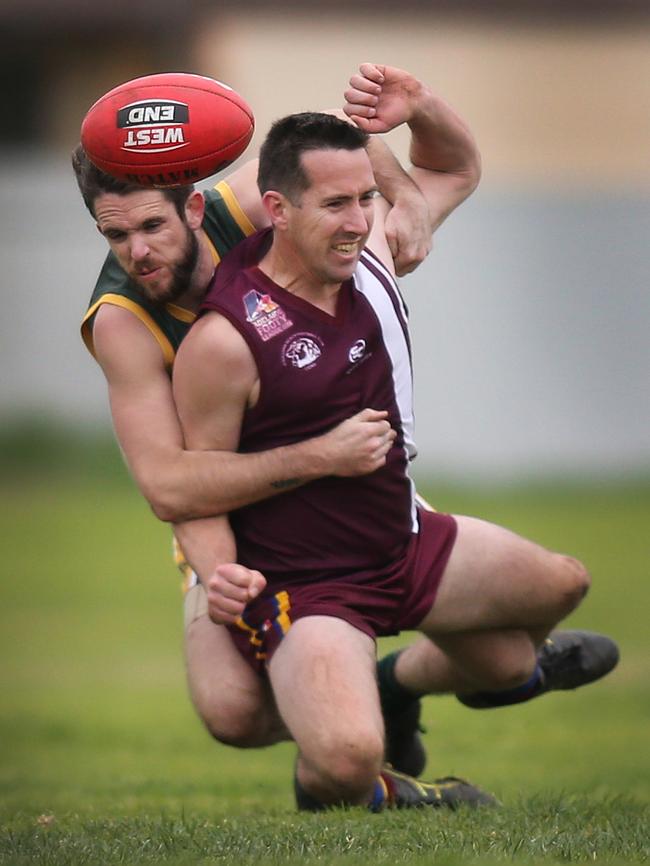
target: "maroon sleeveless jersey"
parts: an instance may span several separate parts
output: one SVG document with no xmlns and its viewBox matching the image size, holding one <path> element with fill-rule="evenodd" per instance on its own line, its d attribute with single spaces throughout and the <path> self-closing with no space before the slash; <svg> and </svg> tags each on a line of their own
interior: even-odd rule
<svg viewBox="0 0 650 866">
<path fill-rule="evenodd" d="M 392 276 L 377 258 L 365 250 L 353 278 L 342 284 L 334 317 L 278 286 L 256 267 L 271 244 L 272 235 L 269 229 L 247 238 L 224 258 L 200 311 L 216 310 L 238 328 L 254 355 L 260 379 L 259 402 L 244 415 L 240 444 L 241 452 L 255 452 L 293 443 L 324 433 L 365 407 L 386 411 L 397 436 L 383 467 L 370 475 L 352 478 L 326 477 L 232 513 L 231 522 L 237 539 L 238 559 L 244 565 L 261 570 L 270 581 L 301 582 L 388 567 L 403 555 L 418 525 L 413 486 L 406 469 L 415 452 L 413 441 L 412 374 L 405 308 Z"/>
</svg>

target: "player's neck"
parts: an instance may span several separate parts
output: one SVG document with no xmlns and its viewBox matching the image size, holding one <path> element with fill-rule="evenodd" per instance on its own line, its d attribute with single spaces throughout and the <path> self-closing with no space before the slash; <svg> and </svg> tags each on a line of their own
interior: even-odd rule
<svg viewBox="0 0 650 866">
<path fill-rule="evenodd" d="M 273 245 L 258 264 L 259 270 L 277 285 L 286 291 L 301 298 L 332 315 L 336 313 L 337 298 L 341 287 L 341 283 L 324 282 L 313 272 L 303 265 L 301 261 L 295 257 L 282 253 Z"/>
</svg>

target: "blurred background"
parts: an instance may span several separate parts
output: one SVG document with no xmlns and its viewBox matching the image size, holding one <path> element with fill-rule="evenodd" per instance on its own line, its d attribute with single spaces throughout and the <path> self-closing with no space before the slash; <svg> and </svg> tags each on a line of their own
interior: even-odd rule
<svg viewBox="0 0 650 866">
<path fill-rule="evenodd" d="M 399 2 L 209 2 L 205 0 L 114 0 L 108 5 L 69 0 L 2 0 L 0 7 L 0 143 L 0 289 L 3 311 L 0 327 L 0 420 L 5 430 L 19 430 L 35 422 L 88 433 L 110 428 L 103 377 L 79 340 L 78 329 L 105 250 L 76 190 L 68 159 L 86 109 L 108 89 L 132 77 L 156 71 L 183 70 L 215 76 L 241 92 L 256 112 L 257 129 L 250 156 L 273 119 L 291 111 L 339 106 L 349 76 L 363 59 L 406 67 L 446 97 L 470 125 L 480 145 L 485 170 L 480 188 L 437 233 L 433 256 L 403 283 L 413 322 L 420 474 L 471 482 L 543 477 L 640 477 L 650 470 L 650 294 L 647 290 L 650 237 L 650 7 L 642 0 L 492 0 L 403 0 Z M 389 140 L 400 157 L 406 159 L 406 136 L 396 131 Z"/>
<path fill-rule="evenodd" d="M 215 76 L 239 90 L 254 108 L 258 125 L 250 156 L 273 119 L 293 111 L 340 106 L 348 79 L 364 59 L 405 67 L 445 96 L 475 131 L 485 169 L 479 190 L 437 232 L 432 256 L 402 284 L 411 312 L 415 358 L 419 457 L 414 468 L 419 490 L 443 510 L 477 514 L 588 563 L 594 588 L 572 621 L 576 626 L 607 632 L 621 643 L 622 664 L 608 680 L 575 696 L 559 695 L 494 715 L 473 714 L 451 699 L 426 702 L 425 715 L 433 767 L 469 777 L 511 802 L 523 791 L 546 789 L 650 798 L 648 652 L 650 480 L 650 158 L 650 7 L 645 0 L 383 0 L 272 2 L 193 0 L 0 0 L 0 543 L 3 580 L 0 584 L 0 810 L 39 828 L 42 815 L 204 812 L 219 810 L 266 808 L 265 791 L 283 808 L 291 808 L 292 746 L 246 754 L 246 773 L 238 752 L 213 745 L 192 712 L 184 682 L 180 597 L 167 526 L 157 522 L 129 479 L 112 437 L 104 379 L 79 338 L 79 328 L 106 246 L 84 209 L 68 162 L 85 112 L 105 91 L 134 76 L 177 69 Z M 405 160 L 406 137 L 398 130 L 388 140 Z"/>
</svg>

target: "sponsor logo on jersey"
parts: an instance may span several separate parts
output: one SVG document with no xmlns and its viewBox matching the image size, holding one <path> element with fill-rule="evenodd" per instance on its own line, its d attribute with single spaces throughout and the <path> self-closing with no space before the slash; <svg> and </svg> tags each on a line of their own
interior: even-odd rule
<svg viewBox="0 0 650 866">
<path fill-rule="evenodd" d="M 284 311 L 268 294 L 263 294 L 252 289 L 244 295 L 243 300 L 246 316 L 246 321 L 254 325 L 258 334 L 263 341 L 267 341 L 289 328 L 293 324 Z"/>
<path fill-rule="evenodd" d="M 170 100 L 157 100 L 151 99 L 132 103 L 118 110 L 117 115 L 117 129 L 126 129 L 126 135 L 120 149 L 130 152 L 145 152 L 155 153 L 173 151 L 185 146 L 189 143 L 184 125 L 189 123 L 189 108 L 187 104 Z"/>
<path fill-rule="evenodd" d="M 366 342 L 362 339 L 358 339 L 352 346 L 349 351 L 348 356 L 349 361 L 354 364 L 361 360 L 365 354 L 366 348 Z"/>
<path fill-rule="evenodd" d="M 366 361 L 372 357 L 373 352 L 368 350 L 367 341 L 361 338 L 354 342 L 351 346 L 348 352 L 348 361 L 350 362 L 350 366 L 345 370 L 345 375 L 348 375 L 359 369 Z"/>
<path fill-rule="evenodd" d="M 319 337 L 313 334 L 305 333 L 301 333 L 294 336 L 285 342 L 282 352 L 282 361 L 285 366 L 292 366 L 299 369 L 308 369 L 314 366 L 322 354 L 322 350 L 323 344 Z"/>
</svg>

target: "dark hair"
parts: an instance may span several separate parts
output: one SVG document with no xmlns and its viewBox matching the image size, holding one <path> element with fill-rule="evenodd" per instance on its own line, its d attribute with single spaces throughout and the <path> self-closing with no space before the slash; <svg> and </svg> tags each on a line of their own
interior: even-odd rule
<svg viewBox="0 0 650 866">
<path fill-rule="evenodd" d="M 261 195 L 272 189 L 282 193 L 295 205 L 310 183 L 301 162 L 301 155 L 310 150 L 329 149 L 357 150 L 366 147 L 369 136 L 357 127 L 330 114 L 307 112 L 290 115 L 279 120 L 273 124 L 260 150 L 258 174 L 258 185 Z"/>
<path fill-rule="evenodd" d="M 93 217 L 95 217 L 94 207 L 96 198 L 105 193 L 114 193 L 120 195 L 141 191 L 147 187 L 133 183 L 119 180 L 98 169 L 91 161 L 80 143 L 71 154 L 72 165 L 80 192 L 87 208 Z M 165 198 L 172 202 L 180 218 L 184 221 L 184 208 L 189 196 L 194 188 L 192 184 L 183 186 L 158 188 Z"/>
</svg>

